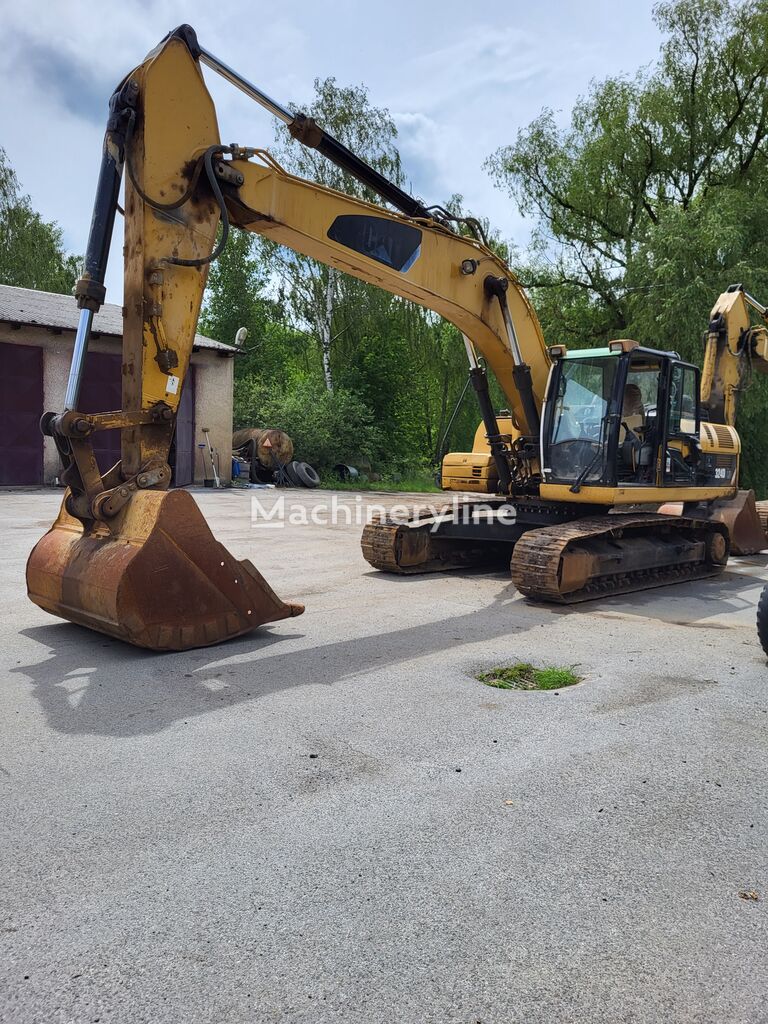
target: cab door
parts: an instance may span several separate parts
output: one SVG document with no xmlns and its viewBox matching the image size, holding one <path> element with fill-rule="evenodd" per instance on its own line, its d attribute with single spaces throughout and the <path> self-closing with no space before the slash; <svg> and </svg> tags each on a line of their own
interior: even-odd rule
<svg viewBox="0 0 768 1024">
<path fill-rule="evenodd" d="M 662 455 L 662 486 L 694 486 L 697 481 L 697 471 L 700 455 L 698 446 L 700 423 L 699 401 L 700 370 L 694 365 L 672 360 L 669 364 L 666 376 L 666 395 Z"/>
</svg>

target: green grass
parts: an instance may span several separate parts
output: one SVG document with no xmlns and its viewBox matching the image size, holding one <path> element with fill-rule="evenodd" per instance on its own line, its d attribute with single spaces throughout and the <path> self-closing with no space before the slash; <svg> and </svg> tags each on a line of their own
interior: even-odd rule
<svg viewBox="0 0 768 1024">
<path fill-rule="evenodd" d="M 322 474 L 320 487 L 324 489 L 350 491 L 360 491 L 438 493 L 442 493 L 441 489 L 435 483 L 434 477 L 427 474 L 414 475 L 401 478 L 394 481 L 386 478 L 376 481 L 367 480 L 363 481 L 359 480 L 342 482 L 333 474 Z"/>
<path fill-rule="evenodd" d="M 574 685 L 582 680 L 570 668 L 554 667 L 536 668 L 528 663 L 517 663 L 507 667 L 498 667 L 479 673 L 476 678 L 486 685 L 500 689 L 517 690 L 555 690 Z"/>
</svg>

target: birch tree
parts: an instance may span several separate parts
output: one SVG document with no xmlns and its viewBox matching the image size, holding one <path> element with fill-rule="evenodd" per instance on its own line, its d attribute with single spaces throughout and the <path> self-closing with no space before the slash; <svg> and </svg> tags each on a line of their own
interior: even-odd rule
<svg viewBox="0 0 768 1024">
<path fill-rule="evenodd" d="M 399 184 L 403 181 L 399 154 L 396 147 L 397 129 L 388 110 L 371 106 L 365 86 L 340 87 L 334 78 L 314 81 L 314 99 L 305 113 L 314 118 L 319 125 L 385 176 Z M 273 268 L 283 280 L 283 290 L 292 316 L 295 322 L 308 324 L 316 336 L 320 350 L 325 384 L 330 392 L 334 386 L 332 351 L 338 329 L 334 327 L 339 305 L 352 302 L 361 285 L 330 267 L 282 247 L 272 247 Z M 368 201 L 381 202 L 375 194 L 313 149 L 309 149 L 290 137 L 285 129 L 281 127 L 277 130 L 274 154 L 288 170 L 299 176 Z"/>
</svg>

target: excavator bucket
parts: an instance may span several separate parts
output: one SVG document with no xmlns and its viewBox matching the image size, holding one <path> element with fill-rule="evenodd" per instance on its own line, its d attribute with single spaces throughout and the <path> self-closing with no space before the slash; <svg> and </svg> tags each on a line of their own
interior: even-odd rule
<svg viewBox="0 0 768 1024">
<path fill-rule="evenodd" d="M 27 564 L 27 584 L 30 600 L 50 613 L 153 651 L 180 650 L 211 645 L 248 632 L 261 624 L 301 614 L 304 605 L 282 602 L 249 560 L 238 561 L 213 536 L 193 497 L 187 491 L 145 491 L 137 492 L 110 528 L 99 522 L 86 529 L 62 507 L 54 525 L 33 549 Z"/>
<path fill-rule="evenodd" d="M 750 490 L 739 490 L 733 499 L 714 503 L 708 518 L 722 523 L 727 526 L 731 539 L 731 553 L 735 555 L 747 555 L 756 553 L 768 548 L 768 539 L 757 508 L 754 491 Z"/>
</svg>

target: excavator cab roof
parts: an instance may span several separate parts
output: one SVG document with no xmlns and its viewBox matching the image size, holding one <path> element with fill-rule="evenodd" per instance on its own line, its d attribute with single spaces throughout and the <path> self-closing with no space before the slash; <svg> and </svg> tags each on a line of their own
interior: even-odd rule
<svg viewBox="0 0 768 1024">
<path fill-rule="evenodd" d="M 582 349 L 566 351 L 561 358 L 570 359 L 583 359 L 608 356 L 620 356 L 626 353 L 630 353 L 634 356 L 644 356 L 654 359 L 665 359 L 680 360 L 679 354 L 674 351 L 657 350 L 637 345 L 628 347 L 626 342 L 611 342 L 609 346 L 590 349 Z"/>
<path fill-rule="evenodd" d="M 572 350 L 566 351 L 563 358 L 571 360 L 572 359 L 591 358 L 605 356 L 619 355 L 619 351 L 612 351 L 607 346 L 599 348 Z"/>
</svg>

